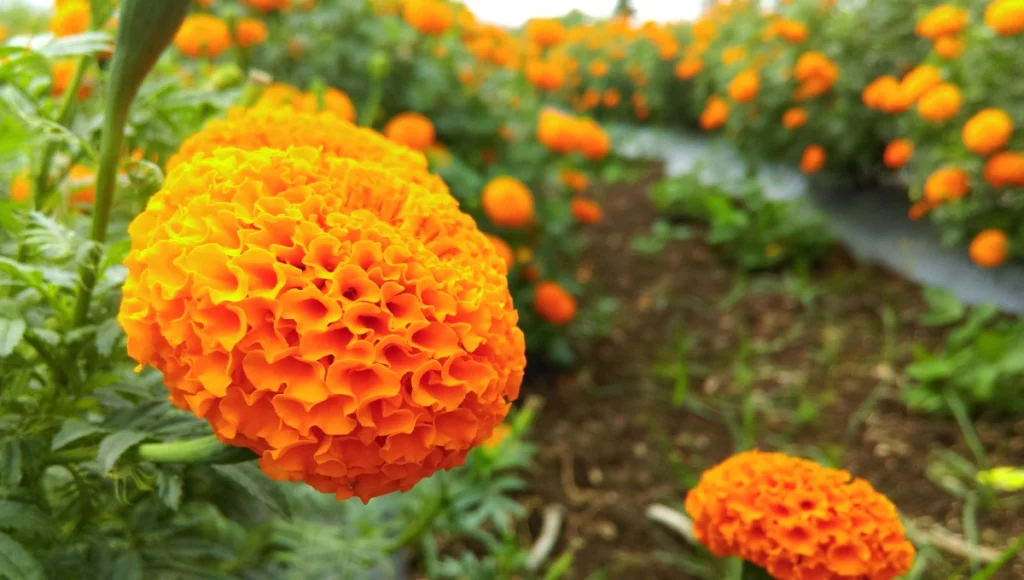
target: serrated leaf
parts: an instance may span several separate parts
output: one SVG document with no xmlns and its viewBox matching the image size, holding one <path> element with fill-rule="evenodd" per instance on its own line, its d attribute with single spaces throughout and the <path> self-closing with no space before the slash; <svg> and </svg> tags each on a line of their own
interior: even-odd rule
<svg viewBox="0 0 1024 580">
<path fill-rule="evenodd" d="M 101 428 L 93 424 L 77 420 L 68 420 L 62 425 L 61 429 L 54 437 L 51 443 L 51 450 L 55 451 L 73 442 L 88 436 L 105 431 Z"/>
<path fill-rule="evenodd" d="M 213 469 L 246 491 L 255 498 L 277 513 L 286 517 L 290 517 L 290 509 L 285 495 L 276 482 L 270 479 L 254 464 L 240 464 L 238 465 L 214 465 Z"/>
<path fill-rule="evenodd" d="M 111 470 L 121 456 L 127 451 L 144 440 L 148 436 L 144 433 L 131 430 L 123 430 L 109 435 L 102 440 L 100 444 L 97 456 L 100 466 L 100 472 L 106 474 Z"/>
<path fill-rule="evenodd" d="M 45 580 L 44 571 L 41 563 L 22 545 L 6 534 L 0 532 L 0 571 L 7 580 Z"/>
<path fill-rule="evenodd" d="M 43 537 L 54 537 L 58 530 L 54 521 L 44 512 L 34 505 L 8 500 L 0 500 L 0 530 L 11 532 L 18 532 L 22 534 L 30 534 Z"/>
<path fill-rule="evenodd" d="M 21 341 L 24 335 L 26 329 L 26 325 L 24 321 L 19 319 L 12 319 L 0 318 L 0 357 L 9 356 Z"/>
</svg>

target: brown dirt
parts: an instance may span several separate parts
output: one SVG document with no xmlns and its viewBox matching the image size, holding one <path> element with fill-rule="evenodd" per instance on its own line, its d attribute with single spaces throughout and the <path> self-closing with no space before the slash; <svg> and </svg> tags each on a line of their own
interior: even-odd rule
<svg viewBox="0 0 1024 580">
<path fill-rule="evenodd" d="M 646 520 L 645 509 L 655 501 L 681 509 L 687 490 L 703 470 L 728 456 L 734 449 L 733 437 L 718 416 L 672 405 L 673 380 L 658 377 L 665 363 L 685 361 L 692 401 L 710 403 L 739 399 L 736 360 L 744 342 L 749 348 L 746 366 L 752 374 L 751 391 L 759 411 L 757 446 L 834 459 L 890 497 L 903 513 L 924 527 L 934 522 L 960 534 L 962 502 L 933 484 L 924 473 L 932 451 L 946 448 L 971 458 L 954 421 L 909 414 L 895 395 L 915 343 L 931 349 L 942 343 L 942 332 L 915 323 L 924 307 L 919 287 L 879 268 L 858 264 L 839 249 L 811 278 L 821 294 L 807 307 L 777 284 L 763 291 L 750 291 L 726 307 L 722 303 L 734 288 L 736 275 L 700 236 L 671 244 L 655 257 L 634 255 L 628 246 L 634 237 L 647 234 L 655 215 L 647 199 L 647 188 L 660 177 L 660 168 L 654 167 L 637 183 L 598 187 L 591 193 L 605 207 L 606 220 L 593 227 L 590 247 L 581 267 L 593 269 L 592 293 L 615 296 L 621 303 L 618 321 L 610 336 L 583 348 L 580 367 L 556 377 L 544 371 L 529 374 L 523 392 L 546 400 L 532 433 L 539 450 L 534 472 L 528 475 L 532 493 L 523 501 L 530 506 L 560 504 L 568 510 L 558 549 L 577 551 L 571 578 L 677 579 L 692 578 L 676 562 L 694 550 L 672 533 Z M 1024 453 L 1024 421 L 977 424 L 993 465 L 1020 464 Z M 1000 549 L 1024 530 L 1024 518 L 1006 508 L 980 511 L 978 525 L 984 543 Z M 997 578 L 1024 578 L 1024 561 L 1016 567 Z M 953 578 L 946 568 L 937 568 L 933 578 Z M 688 352 L 680 351 L 681 337 L 688 337 Z M 539 516 L 534 515 L 530 527 L 534 533 Z M 884 324 L 886 310 L 895 324 Z"/>
</svg>

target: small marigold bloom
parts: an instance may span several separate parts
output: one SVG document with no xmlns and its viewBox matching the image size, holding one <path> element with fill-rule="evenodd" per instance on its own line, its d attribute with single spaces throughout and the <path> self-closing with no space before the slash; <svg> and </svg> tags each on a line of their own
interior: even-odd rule
<svg viewBox="0 0 1024 580">
<path fill-rule="evenodd" d="M 958 168 L 949 167 L 940 169 L 932 173 L 925 182 L 924 189 L 924 199 L 933 206 L 938 206 L 945 202 L 958 200 L 966 196 L 969 190 L 969 177 L 966 171 Z"/>
<path fill-rule="evenodd" d="M 746 48 L 741 46 L 734 46 L 724 49 L 721 58 L 724 65 L 729 66 L 738 62 L 746 58 L 747 54 Z"/>
<path fill-rule="evenodd" d="M 263 13 L 267 13 L 276 10 L 288 10 L 291 6 L 291 0 L 242 0 L 243 4 L 253 9 Z"/>
<path fill-rule="evenodd" d="M 1014 131 L 1013 121 L 1005 111 L 995 108 L 990 108 L 981 111 L 969 119 L 962 129 L 962 140 L 968 150 L 979 155 L 990 155 L 998 151 L 1007 145 Z"/>
<path fill-rule="evenodd" d="M 30 179 L 25 175 L 18 175 L 11 181 L 9 195 L 10 199 L 15 202 L 23 202 L 28 200 L 31 198 L 32 186 Z"/>
<path fill-rule="evenodd" d="M 930 65 L 921 65 L 911 70 L 905 75 L 900 83 L 900 88 L 903 92 L 903 96 L 911 103 L 916 103 L 926 92 L 942 83 L 942 75 L 940 71 L 937 67 Z"/>
<path fill-rule="evenodd" d="M 983 173 L 985 179 L 992 187 L 999 189 L 1010 187 L 1024 187 L 1024 153 L 1005 151 L 991 156 L 986 162 Z"/>
<path fill-rule="evenodd" d="M 686 495 L 686 511 L 692 517 L 696 539 L 718 557 L 736 556 L 762 567 L 776 579 L 802 578 L 891 580 L 907 572 L 912 567 L 915 550 L 907 540 L 896 507 L 865 480 L 852 478 L 847 471 L 822 467 L 814 462 L 777 453 L 753 451 L 734 455 L 702 475 L 699 484 Z"/>
<path fill-rule="evenodd" d="M 495 225 L 511 228 L 518 228 L 528 225 L 534 218 L 534 204 L 533 195 L 523 182 L 513 177 L 502 176 L 493 179 L 486 185 L 481 195 L 483 211 Z"/>
<path fill-rule="evenodd" d="M 83 33 L 88 30 L 91 14 L 89 3 L 83 0 L 76 0 L 59 4 L 49 23 L 50 32 L 57 37 L 65 37 Z"/>
<path fill-rule="evenodd" d="M 675 68 L 675 77 L 682 79 L 691 79 L 698 75 L 703 69 L 703 61 L 697 58 L 686 58 L 679 61 Z"/>
<path fill-rule="evenodd" d="M 568 323 L 575 318 L 577 307 L 575 298 L 556 282 L 546 281 L 537 285 L 534 292 L 534 300 L 533 305 L 536 312 L 547 321 L 555 325 L 560 326 Z"/>
<path fill-rule="evenodd" d="M 72 205 L 83 206 L 93 205 L 95 198 L 95 174 L 92 169 L 83 165 L 77 164 L 71 167 L 68 174 L 68 183 L 70 194 L 68 200 Z"/>
<path fill-rule="evenodd" d="M 928 90 L 918 102 L 918 112 L 923 119 L 934 123 L 945 122 L 956 116 L 962 104 L 962 95 L 958 87 L 950 83 L 942 83 Z"/>
<path fill-rule="evenodd" d="M 944 36 L 958 34 L 963 31 L 968 22 L 968 12 L 964 9 L 949 5 L 940 5 L 932 10 L 919 20 L 915 28 L 917 36 L 931 40 Z"/>
<path fill-rule="evenodd" d="M 610 152 L 612 143 L 610 137 L 597 122 L 592 119 L 586 118 L 576 121 L 577 137 L 577 142 L 581 153 L 590 161 L 598 161 L 604 158 Z"/>
<path fill-rule="evenodd" d="M 581 105 L 584 110 L 590 110 L 602 103 L 602 94 L 595 89 L 591 88 L 584 92 L 581 99 Z"/>
<path fill-rule="evenodd" d="M 717 129 L 723 126 L 727 120 L 729 115 L 729 107 L 726 101 L 717 95 L 712 95 L 707 101 L 705 107 L 700 116 L 699 121 L 700 126 L 705 130 L 712 130 Z"/>
<path fill-rule="evenodd" d="M 407 112 L 395 116 L 387 124 L 384 129 L 385 136 L 395 142 L 416 150 L 424 151 L 434 143 L 436 136 L 433 124 L 427 117 L 419 113 Z"/>
<path fill-rule="evenodd" d="M 962 55 L 967 46 L 961 37 L 949 35 L 951 36 L 943 36 L 935 40 L 933 47 L 936 53 L 942 58 L 946 60 L 952 60 L 957 58 Z"/>
<path fill-rule="evenodd" d="M 1024 0 L 995 0 L 985 9 L 984 19 L 987 26 L 1002 36 L 1012 36 L 1024 32 Z"/>
<path fill-rule="evenodd" d="M 772 25 L 772 29 L 774 33 L 788 42 L 796 44 L 804 42 L 808 36 L 808 32 L 806 27 L 803 23 L 791 20 L 783 19 L 778 19 Z"/>
<path fill-rule="evenodd" d="M 812 174 L 818 172 L 824 165 L 827 159 L 825 149 L 819 145 L 809 145 L 803 152 L 800 163 L 801 171 L 807 174 Z"/>
<path fill-rule="evenodd" d="M 604 108 L 615 108 L 621 101 L 621 96 L 617 90 L 613 88 L 608 88 L 603 94 L 602 101 Z"/>
<path fill-rule="evenodd" d="M 915 146 L 910 140 L 903 138 L 892 140 L 887 146 L 883 155 L 883 160 L 886 166 L 892 169 L 898 169 L 904 166 L 910 160 L 914 153 Z"/>
<path fill-rule="evenodd" d="M 574 196 L 570 203 L 571 212 L 575 219 L 581 223 L 586 224 L 594 224 L 600 222 L 603 216 L 603 210 L 596 202 L 587 198 L 580 196 Z"/>
<path fill-rule="evenodd" d="M 794 69 L 794 77 L 800 84 L 795 94 L 798 100 L 803 100 L 824 94 L 830 90 L 839 78 L 840 69 L 826 54 L 816 51 L 809 51 L 800 56 Z"/>
<path fill-rule="evenodd" d="M 410 487 L 436 471 L 463 464 L 468 451 L 488 439 L 518 395 L 525 363 L 525 346 L 508 289 L 504 264 L 490 243 L 448 193 L 429 191 L 378 164 L 329 156 L 312 147 L 292 147 L 286 151 L 264 148 L 249 152 L 225 147 L 176 167 L 129 228 L 133 248 L 124 262 L 129 270 L 118 319 L 128 338 L 128 353 L 138 362 L 161 370 L 173 403 L 209 421 L 220 441 L 254 450 L 266 475 L 278 480 L 303 482 L 341 499 L 356 496 L 364 500 Z"/>
<path fill-rule="evenodd" d="M 452 26 L 454 18 L 452 8 L 440 0 L 405 0 L 403 12 L 403 18 L 408 24 L 420 32 L 427 35 L 441 35 Z"/>
<path fill-rule="evenodd" d="M 552 151 L 564 154 L 575 150 L 578 146 L 578 120 L 553 108 L 547 107 L 539 114 L 537 136 L 541 144 Z"/>
<path fill-rule="evenodd" d="M 983 268 L 994 268 L 1004 263 L 1007 258 L 1009 241 L 1007 235 L 1004 231 L 996 229 L 990 229 L 981 232 L 972 240 L 969 250 L 969 255 L 976 265 Z"/>
<path fill-rule="evenodd" d="M 728 88 L 728 95 L 735 101 L 739 103 L 749 103 L 755 99 L 760 89 L 760 80 L 757 71 L 751 69 L 747 69 L 737 74 L 730 82 Z"/>
<path fill-rule="evenodd" d="M 791 130 L 796 129 L 805 125 L 808 119 L 808 114 L 806 110 L 800 107 L 795 107 L 786 110 L 782 118 L 782 123 L 784 127 Z"/>
<path fill-rule="evenodd" d="M 231 44 L 231 34 L 227 24 L 219 18 L 208 14 L 192 14 L 185 18 L 174 39 L 175 46 L 185 55 L 194 58 L 215 58 L 229 48 Z"/>
<path fill-rule="evenodd" d="M 878 110 L 882 109 L 883 103 L 886 95 L 893 91 L 899 90 L 900 86 L 900 82 L 896 77 L 889 75 L 885 75 L 875 79 L 864 88 L 862 92 L 862 101 L 867 107 Z"/>
<path fill-rule="evenodd" d="M 65 59 L 56 61 L 52 64 L 52 94 L 56 97 L 62 96 L 67 88 L 71 83 L 76 65 L 75 60 Z M 92 92 L 92 79 L 85 78 L 79 87 L 76 98 L 80 100 L 88 99 Z"/>
<path fill-rule="evenodd" d="M 606 61 L 600 59 L 592 61 L 588 67 L 589 74 L 595 78 L 602 78 L 608 74 L 609 70 L 609 66 Z"/>
<path fill-rule="evenodd" d="M 514 253 L 508 243 L 500 237 L 490 234 L 484 234 L 487 239 L 494 247 L 495 251 L 498 256 L 506 266 L 506 273 L 512 269 L 515 263 Z"/>
<path fill-rule="evenodd" d="M 918 221 L 930 212 L 933 208 L 931 204 L 924 200 L 915 203 L 908 209 L 908 218 L 913 221 Z"/>
<path fill-rule="evenodd" d="M 263 44 L 267 39 L 268 34 L 266 24 L 260 20 L 249 18 L 243 18 L 237 23 L 235 32 L 238 45 L 242 47 L 249 47 Z"/>
<path fill-rule="evenodd" d="M 526 76 L 530 83 L 539 89 L 547 91 L 558 91 L 565 83 L 565 70 L 561 67 L 559 63 L 551 61 L 531 60 L 526 64 Z"/>
<path fill-rule="evenodd" d="M 559 177 L 560 181 L 573 191 L 578 193 L 586 189 L 589 181 L 588 177 L 585 173 L 578 171 L 565 169 L 560 172 Z"/>
<path fill-rule="evenodd" d="M 533 43 L 542 47 L 550 47 L 562 43 L 566 36 L 566 30 L 563 24 L 559 21 L 554 19 L 541 18 L 530 20 L 526 25 L 526 34 L 528 39 Z"/>
</svg>

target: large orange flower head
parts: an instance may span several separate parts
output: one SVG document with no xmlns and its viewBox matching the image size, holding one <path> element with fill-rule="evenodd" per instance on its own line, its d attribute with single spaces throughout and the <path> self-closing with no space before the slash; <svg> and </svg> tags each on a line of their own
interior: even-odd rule
<svg viewBox="0 0 1024 580">
<path fill-rule="evenodd" d="M 231 44 L 231 32 L 226 22 L 210 14 L 192 14 L 185 18 L 174 39 L 174 45 L 185 55 L 194 58 L 215 58 L 229 48 Z"/>
<path fill-rule="evenodd" d="M 1024 0 L 995 0 L 987 6 L 984 16 L 985 24 L 1002 36 L 1012 36 L 1024 32 Z"/>
<path fill-rule="evenodd" d="M 910 570 L 914 557 L 914 548 L 907 540 L 896 509 L 888 499 L 874 490 L 866 480 L 852 478 L 847 471 L 825 468 L 814 462 L 781 454 L 752 451 L 735 455 L 703 474 L 699 483 L 686 497 L 686 510 L 692 518 L 697 539 L 719 557 L 736 556 L 762 567 L 774 577 L 783 580 L 802 578 L 827 578 L 831 580 L 891 580 Z"/>
<path fill-rule="evenodd" d="M 434 126 L 430 119 L 420 113 L 407 112 L 396 115 L 388 122 L 384 129 L 385 136 L 394 142 L 419 151 L 425 151 L 435 143 L 436 135 Z"/>
<path fill-rule="evenodd" d="M 481 201 L 484 212 L 493 223 L 500 226 L 512 228 L 518 228 L 526 225 L 534 218 L 534 201 L 532 193 L 522 181 L 513 177 L 501 176 L 490 181 L 485 187 L 481 195 Z"/>
<path fill-rule="evenodd" d="M 914 32 L 920 37 L 933 40 L 943 36 L 958 34 L 967 26 L 969 16 L 967 10 L 945 4 L 937 7 L 926 14 L 917 24 Z"/>
<path fill-rule="evenodd" d="M 437 0 L 405 0 L 403 15 L 406 22 L 421 33 L 429 35 L 441 35 L 452 26 L 454 19 L 454 14 L 451 7 L 443 1 Z"/>
<path fill-rule="evenodd" d="M 341 499 L 356 496 L 363 500 L 410 487 L 433 472 L 462 464 L 468 451 L 487 440 L 517 397 L 525 363 L 525 346 L 504 274 L 506 267 L 492 245 L 450 194 L 423 188 L 386 165 L 333 156 L 314 147 L 246 150 L 224 147 L 177 166 L 129 227 L 133 247 L 125 262 L 129 272 L 118 320 L 127 335 L 129 356 L 162 372 L 173 403 L 208 421 L 221 441 L 256 451 L 263 471 L 276 480 L 301 481 Z"/>
<path fill-rule="evenodd" d="M 58 4 L 49 24 L 49 28 L 52 34 L 57 37 L 64 37 L 84 33 L 88 29 L 91 16 L 90 5 L 86 0 L 74 0 Z"/>
<path fill-rule="evenodd" d="M 964 126 L 962 132 L 962 139 L 968 150 L 980 155 L 989 155 L 998 151 L 1007 145 L 1013 133 L 1014 128 L 1012 119 L 1004 110 L 995 108 L 990 108 L 981 111 L 972 117 Z"/>
<path fill-rule="evenodd" d="M 560 44 L 566 38 L 566 30 L 563 24 L 556 19 L 542 18 L 530 20 L 526 25 L 526 34 L 529 40 L 535 44 L 542 47 L 548 47 Z"/>
</svg>

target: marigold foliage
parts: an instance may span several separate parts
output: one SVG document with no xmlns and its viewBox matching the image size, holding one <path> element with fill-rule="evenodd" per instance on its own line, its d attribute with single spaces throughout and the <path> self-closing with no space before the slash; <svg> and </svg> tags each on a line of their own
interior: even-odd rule
<svg viewBox="0 0 1024 580">
<path fill-rule="evenodd" d="M 525 363 L 524 340 L 507 286 L 505 262 L 447 191 L 421 187 L 406 177 L 420 168 L 404 171 L 377 162 L 347 138 L 360 134 L 354 129 L 327 148 L 294 145 L 287 149 L 221 147 L 196 153 L 170 171 L 164 185 L 129 227 L 133 247 L 125 262 L 129 272 L 118 320 L 127 333 L 129 356 L 162 372 L 173 403 L 208 421 L 221 441 L 255 450 L 263 470 L 274 479 L 305 482 L 321 491 L 363 500 L 410 487 L 437 470 L 460 466 L 469 450 L 488 439 L 518 394 Z M 411 153 L 394 145 L 380 159 L 391 163 Z M 365 160 L 334 157 L 352 146 Z M 307 116 L 310 131 L 326 117 Z M 191 144 L 209 141 L 197 135 Z"/>
<path fill-rule="evenodd" d="M 853 479 L 847 471 L 825 468 L 813 462 L 776 453 L 753 451 L 735 455 L 703 474 L 699 483 L 686 498 L 686 510 L 693 519 L 696 538 L 718 556 L 737 556 L 765 568 L 772 576 L 781 580 L 805 578 L 825 578 L 835 580 L 890 580 L 908 571 L 913 564 L 914 548 L 907 540 L 895 506 L 863 480 Z"/>
</svg>

